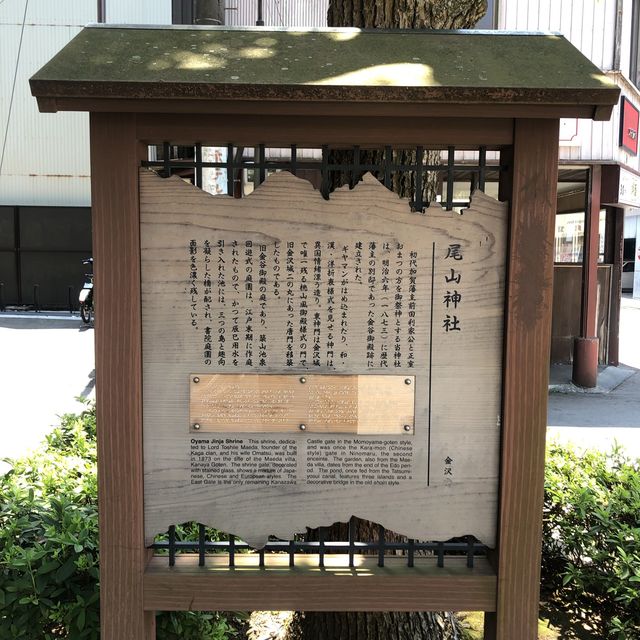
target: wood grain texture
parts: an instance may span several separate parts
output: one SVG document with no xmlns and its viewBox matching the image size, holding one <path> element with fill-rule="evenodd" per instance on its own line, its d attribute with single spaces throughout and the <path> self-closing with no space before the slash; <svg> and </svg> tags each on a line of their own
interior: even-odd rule
<svg viewBox="0 0 640 640">
<path fill-rule="evenodd" d="M 492 547 L 496 528 L 504 273 L 507 207 L 477 191 L 463 216 L 434 205 L 423 215 L 411 213 L 407 204 L 369 175 L 355 189 L 341 188 L 326 202 L 311 185 L 284 172 L 273 175 L 247 199 L 213 197 L 176 178 L 162 179 L 150 171 L 141 171 L 141 213 L 145 454 L 145 522 L 147 542 L 174 523 L 195 519 L 241 537 L 254 546 L 261 546 L 270 534 L 285 539 L 308 526 L 325 526 L 357 515 L 416 539 L 443 539 L 471 533 Z M 232 429 L 216 442 L 200 433 L 196 438 L 189 428 L 189 375 L 205 373 L 416 375 L 415 436 L 323 441 L 317 435 L 287 434 L 288 441 L 240 441 Z M 258 299 L 230 286 L 230 250 L 242 251 L 243 270 L 248 248 L 271 257 L 279 246 L 281 262 L 292 246 L 293 317 L 302 310 L 302 268 L 299 258 L 303 242 L 309 247 L 309 278 L 317 241 L 321 246 L 320 290 L 328 289 L 329 261 L 342 262 L 343 245 L 348 248 L 348 317 L 344 356 L 328 357 L 329 333 L 328 294 L 307 302 L 310 316 L 318 312 L 323 353 L 318 363 L 298 358 L 299 330 L 295 327 L 295 358 L 287 360 L 288 295 L 274 294 L 274 281 L 267 279 L 266 321 L 259 333 L 265 333 L 265 363 L 244 357 L 249 339 L 243 334 L 234 339 L 229 314 L 239 309 L 238 316 L 259 318 Z M 403 269 L 399 286 L 406 297 L 409 284 L 407 256 L 416 251 L 415 334 L 401 328 L 399 344 L 403 354 L 397 366 L 393 356 L 381 363 L 381 335 L 384 319 L 382 269 Z M 375 244 L 376 356 L 369 362 L 367 341 L 370 304 L 366 252 Z M 261 460 L 259 450 L 280 445 L 288 451 L 287 472 L 279 477 L 267 473 L 277 459 Z M 211 323 L 211 335 L 225 328 L 225 342 L 207 346 L 207 323 Z M 361 280 L 354 277 L 358 245 L 362 245 Z M 211 303 L 202 301 L 202 286 L 211 278 Z M 239 343 L 240 358 L 229 353 L 228 340 Z M 414 345 L 414 361 L 407 361 L 408 344 Z M 404 305 L 402 325 L 411 316 Z M 265 262 L 269 279 L 273 262 Z"/>
<path fill-rule="evenodd" d="M 371 105 L 346 105 L 353 113 L 338 117 L 329 117 L 333 113 L 330 106 L 315 106 L 317 112 L 306 115 L 270 113 L 269 105 L 263 105 L 262 112 L 240 115 L 242 110 L 221 114 L 225 123 L 224 131 L 209 115 L 194 113 L 187 119 L 178 119 L 162 113 L 142 113 L 137 125 L 139 139 L 154 142 L 165 139 L 192 144 L 196 141 L 255 145 L 256 139 L 267 145 L 312 144 L 353 145 L 353 130 L 359 130 L 358 139 L 360 145 L 374 144 L 385 145 L 392 139 L 396 145 L 483 145 L 495 146 L 511 144 L 513 139 L 513 120 L 506 118 L 450 118 L 445 111 L 440 118 L 425 117 L 421 110 L 402 117 L 390 110 L 388 114 L 367 111 Z M 158 138 L 157 130 L 162 131 L 163 138 Z M 225 139 L 219 140 L 223 131 Z"/>
<path fill-rule="evenodd" d="M 96 290 L 100 292 L 96 299 L 95 341 L 96 349 L 96 402 L 97 412 L 100 566 L 101 633 L 102 640 L 150 640 L 155 637 L 155 623 L 153 613 L 144 613 L 142 605 L 142 581 L 146 560 L 143 531 L 142 408 L 141 385 L 141 352 L 139 215 L 137 170 L 139 155 L 135 132 L 135 116 L 114 114 L 91 116 L 91 149 L 93 246 Z"/>
<path fill-rule="evenodd" d="M 507 287 L 501 486 L 499 540 L 497 640 L 535 640 L 537 636 L 545 444 L 548 374 L 551 322 L 554 226 L 556 199 L 558 121 L 516 120 L 514 137 L 513 184 L 510 225 L 509 268 Z"/>
<path fill-rule="evenodd" d="M 318 375 L 202 374 L 190 374 L 190 426 L 192 433 L 223 432 L 246 433 L 308 433 L 391 434 L 410 436 L 414 430 L 415 377 L 383 375 L 349 376 Z"/>
<path fill-rule="evenodd" d="M 406 611 L 469 610 L 494 611 L 496 606 L 496 576 L 485 560 L 477 557 L 474 569 L 468 569 L 464 558 L 447 558 L 444 568 L 437 568 L 435 558 L 416 558 L 415 568 L 406 568 L 406 558 L 385 558 L 385 568 L 377 568 L 375 558 L 361 558 L 357 568 L 345 567 L 345 556 L 328 555 L 324 557 L 327 565 L 323 570 L 311 565 L 317 562 L 317 557 L 308 561 L 307 567 L 303 556 L 296 556 L 296 568 L 288 568 L 288 555 L 267 558 L 267 569 L 257 568 L 257 556 L 235 555 L 236 568 L 227 568 L 226 557 L 208 556 L 206 567 L 197 567 L 197 557 L 177 557 L 175 566 L 169 570 L 166 557 L 157 557 L 150 563 L 144 578 L 145 609 L 154 610 L 248 610 L 255 609 L 313 611 Z"/>
<path fill-rule="evenodd" d="M 225 144 L 230 141 L 237 145 L 255 145 L 256 139 L 267 145 L 289 145 L 292 141 L 301 146 L 305 144 L 337 144 L 352 145 L 353 132 L 357 127 L 360 132 L 358 138 L 361 145 L 371 144 L 384 145 L 393 140 L 394 144 L 414 146 L 419 144 L 440 145 L 504 145 L 512 143 L 513 121 L 507 118 L 429 118 L 418 112 L 402 117 L 387 117 L 366 111 L 367 105 L 351 105 L 355 114 L 336 118 L 327 117 L 331 109 L 319 108 L 317 113 L 306 115 L 284 114 L 271 114 L 267 104 L 259 115 L 253 114 L 241 115 L 237 112 L 224 114 L 224 140 L 220 140 L 221 128 L 209 116 L 195 113 L 187 119 L 176 119 L 164 114 L 144 113 L 138 123 L 138 135 L 140 139 L 157 142 L 158 138 L 153 132 L 161 129 L 165 138 L 175 142 L 214 141 Z"/>
</svg>

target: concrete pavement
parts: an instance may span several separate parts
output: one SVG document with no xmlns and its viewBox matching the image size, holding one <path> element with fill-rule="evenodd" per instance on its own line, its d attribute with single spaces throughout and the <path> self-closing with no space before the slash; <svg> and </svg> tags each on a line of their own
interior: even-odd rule
<svg viewBox="0 0 640 640">
<path fill-rule="evenodd" d="M 640 458 L 640 372 L 634 371 L 633 375 L 611 392 L 604 394 L 564 394 L 554 393 L 550 395 L 548 415 L 548 438 L 564 442 L 571 442 L 581 448 L 597 448 L 609 451 L 615 442 L 623 446 L 629 455 Z"/>
<path fill-rule="evenodd" d="M 0 428 L 2 435 L 0 439 L 0 458 L 18 456 L 37 446 L 51 427 L 59 422 L 58 415 L 81 409 L 82 405 L 74 399 L 79 396 L 92 397 L 94 384 L 94 362 L 93 329 L 84 325 L 78 316 L 71 316 L 67 313 L 0 313 Z"/>
<path fill-rule="evenodd" d="M 621 312 L 620 339 L 621 367 L 607 376 L 613 381 L 597 393 L 551 393 L 549 397 L 548 424 L 548 439 L 555 439 L 564 442 L 571 442 L 580 448 L 599 448 L 608 451 L 616 441 L 633 457 L 640 457 L 640 302 L 624 296 Z"/>
<path fill-rule="evenodd" d="M 18 456 L 38 445 L 62 413 L 79 410 L 82 406 L 74 399 L 78 396 L 93 396 L 94 360 L 93 329 L 83 325 L 79 317 L 64 313 L 38 314 L 32 313 L 0 313 L 0 458 Z M 617 370 L 606 371 L 600 376 L 601 388 L 595 393 L 551 393 L 549 401 L 548 437 L 571 442 L 581 447 L 597 447 L 609 450 L 615 440 L 621 443 L 631 455 L 640 457 L 640 302 L 624 298 L 621 316 L 621 359 L 624 364 Z M 569 380 L 569 368 L 554 370 L 555 382 L 562 387 Z"/>
</svg>

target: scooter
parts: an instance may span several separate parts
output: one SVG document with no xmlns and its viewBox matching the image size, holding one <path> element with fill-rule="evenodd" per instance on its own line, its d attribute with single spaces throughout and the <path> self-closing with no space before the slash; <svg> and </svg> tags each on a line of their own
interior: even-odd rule
<svg viewBox="0 0 640 640">
<path fill-rule="evenodd" d="M 81 318 L 84 323 L 89 324 L 94 314 L 94 294 L 93 273 L 85 273 L 85 281 L 79 295 L 79 305 Z M 83 265 L 93 265 L 93 258 L 89 258 L 83 261 Z"/>
</svg>

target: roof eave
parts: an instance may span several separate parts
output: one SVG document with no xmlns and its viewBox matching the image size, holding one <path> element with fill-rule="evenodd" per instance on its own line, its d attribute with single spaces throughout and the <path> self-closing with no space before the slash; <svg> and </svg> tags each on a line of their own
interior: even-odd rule
<svg viewBox="0 0 640 640">
<path fill-rule="evenodd" d="M 330 104 L 335 105 L 393 105 L 400 116 L 408 105 L 423 107 L 426 114 L 444 106 L 448 108 L 464 107 L 465 114 L 474 106 L 483 117 L 491 116 L 492 109 L 497 117 L 505 117 L 505 110 L 513 109 L 512 117 L 518 117 L 524 107 L 534 118 L 536 110 L 544 117 L 573 117 L 607 120 L 619 98 L 620 88 L 585 89 L 575 88 L 548 89 L 503 87 L 417 87 L 318 85 L 217 84 L 191 83 L 144 83 L 42 80 L 33 77 L 30 82 L 32 94 L 37 98 L 40 112 L 69 111 L 105 111 L 105 104 L 111 104 L 114 111 L 153 112 L 165 111 L 175 112 L 176 104 L 180 105 L 179 112 L 227 111 L 238 103 L 270 103 L 270 113 L 283 106 L 283 112 L 299 111 L 303 113 L 309 111 L 308 105 Z"/>
</svg>

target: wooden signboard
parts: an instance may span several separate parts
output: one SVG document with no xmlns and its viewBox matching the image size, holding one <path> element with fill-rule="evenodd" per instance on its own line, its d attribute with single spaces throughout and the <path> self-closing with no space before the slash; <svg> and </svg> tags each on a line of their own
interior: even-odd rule
<svg viewBox="0 0 640 640">
<path fill-rule="evenodd" d="M 470 533 L 491 547 L 496 540 L 507 206 L 477 191 L 463 215 L 433 206 L 424 214 L 410 212 L 409 205 L 368 174 L 354 189 L 340 188 L 327 201 L 307 182 L 284 172 L 272 176 L 248 198 L 214 197 L 176 178 L 163 179 L 146 169 L 140 172 L 142 281 L 145 508 L 146 543 L 173 524 L 194 520 L 239 536 L 254 546 L 261 546 L 271 534 L 287 540 L 307 527 L 325 526 L 357 515 L 412 538 L 441 540 Z"/>
</svg>

